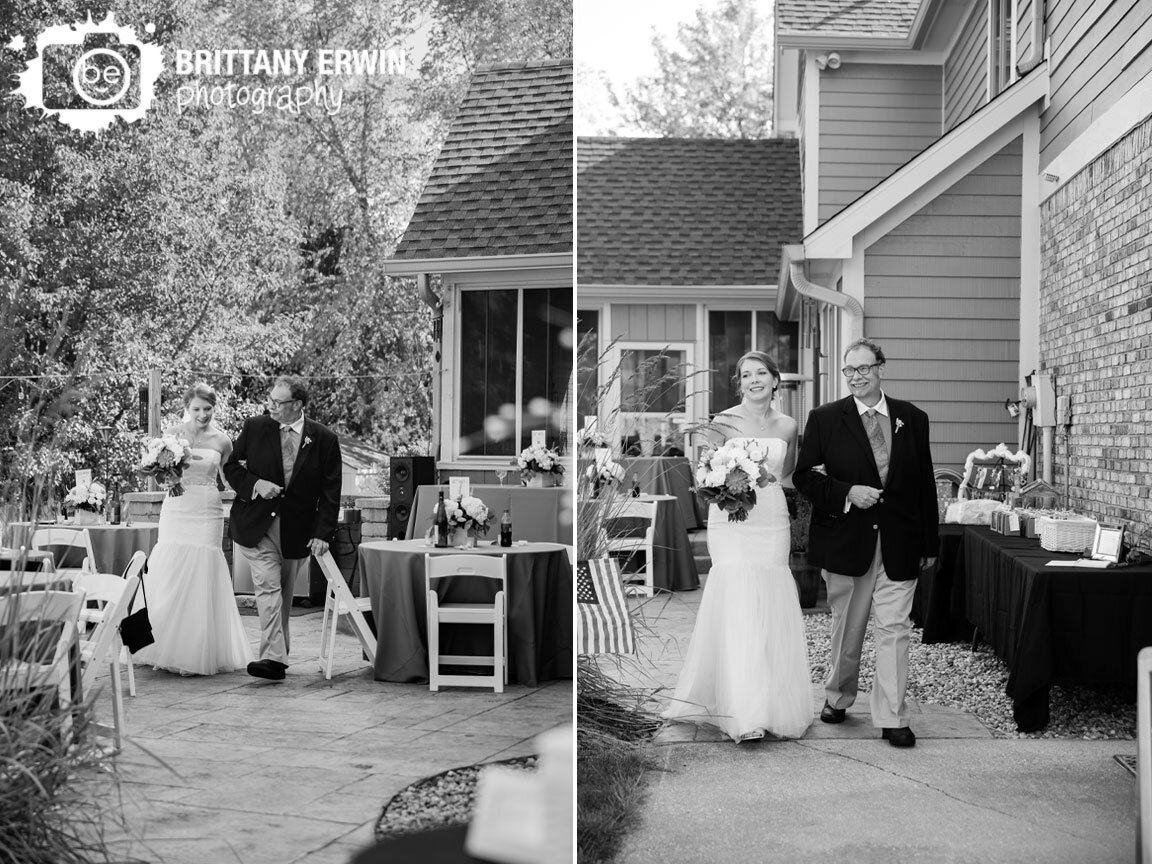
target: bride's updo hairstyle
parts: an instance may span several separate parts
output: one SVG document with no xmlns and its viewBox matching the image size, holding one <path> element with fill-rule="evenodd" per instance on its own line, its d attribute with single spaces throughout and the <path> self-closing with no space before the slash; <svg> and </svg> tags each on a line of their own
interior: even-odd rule
<svg viewBox="0 0 1152 864">
<path fill-rule="evenodd" d="M 214 389 L 204 382 L 198 382 L 191 385 L 185 392 L 183 398 L 183 403 L 186 408 L 189 406 L 192 400 L 198 398 L 208 402 L 211 406 L 215 407 L 217 403 L 217 395 Z"/>
<path fill-rule="evenodd" d="M 765 366 L 774 378 L 776 383 L 773 387 L 773 393 L 777 392 L 781 378 L 780 370 L 775 360 L 767 354 L 761 351 L 753 350 L 746 353 L 740 357 L 736 364 L 733 380 L 738 392 L 742 396 L 742 389 L 740 385 L 740 379 L 742 366 L 746 361 L 753 360 L 760 362 Z"/>
</svg>

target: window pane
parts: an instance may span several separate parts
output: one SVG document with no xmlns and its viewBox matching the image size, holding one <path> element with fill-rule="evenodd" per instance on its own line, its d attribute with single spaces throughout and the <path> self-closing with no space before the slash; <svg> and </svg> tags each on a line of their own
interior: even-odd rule
<svg viewBox="0 0 1152 864">
<path fill-rule="evenodd" d="M 736 370 L 736 363 L 742 355 L 752 348 L 751 332 L 752 318 L 749 311 L 709 311 L 709 367 L 712 371 L 709 413 L 714 414 L 739 402 L 738 389 L 733 380 Z"/>
<path fill-rule="evenodd" d="M 502 290 L 461 292 L 460 391 L 460 455 L 514 456 L 515 428 L 517 290 Z"/>
<path fill-rule="evenodd" d="M 572 292 L 570 288 L 525 290 L 523 316 L 523 403 L 520 448 L 530 446 L 532 430 L 546 430 L 547 443 L 566 452 L 570 415 L 567 400 L 572 370 L 573 341 L 572 312 Z"/>
<path fill-rule="evenodd" d="M 757 311 L 757 349 L 766 353 L 775 360 L 781 372 L 798 372 L 798 322 L 780 322 L 774 312 Z"/>
<path fill-rule="evenodd" d="M 597 368 L 600 349 L 598 337 L 599 323 L 599 310 L 577 310 L 577 343 L 578 347 L 577 398 L 578 407 L 576 421 L 578 427 L 582 427 L 584 416 L 597 415 L 596 392 L 598 384 Z"/>
<path fill-rule="evenodd" d="M 686 394 L 685 381 L 685 359 L 683 351 L 641 350 L 628 350 L 622 351 L 620 370 L 622 402 L 621 411 L 662 414 L 684 411 Z"/>
</svg>

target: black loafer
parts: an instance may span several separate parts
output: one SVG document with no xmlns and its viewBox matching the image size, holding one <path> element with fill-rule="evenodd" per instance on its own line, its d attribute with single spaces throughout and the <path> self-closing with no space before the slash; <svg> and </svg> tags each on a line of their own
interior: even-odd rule
<svg viewBox="0 0 1152 864">
<path fill-rule="evenodd" d="M 895 728 L 882 728 L 882 738 L 888 741 L 893 747 L 914 747 L 917 738 L 909 727 L 897 727 Z"/>
<path fill-rule="evenodd" d="M 284 680 L 286 676 L 285 671 L 288 665 L 269 659 L 254 661 L 247 665 L 247 672 L 251 676 L 274 681 Z"/>
<path fill-rule="evenodd" d="M 820 718 L 823 722 L 835 724 L 844 722 L 846 718 L 846 709 L 838 709 L 834 708 L 826 701 L 820 713 Z"/>
</svg>

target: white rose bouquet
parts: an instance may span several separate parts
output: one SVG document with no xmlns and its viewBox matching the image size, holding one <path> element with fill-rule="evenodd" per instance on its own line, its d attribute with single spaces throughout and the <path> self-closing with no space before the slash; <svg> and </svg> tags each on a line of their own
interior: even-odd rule
<svg viewBox="0 0 1152 864">
<path fill-rule="evenodd" d="M 527 447 L 519 453 L 518 460 L 522 479 L 527 479 L 532 473 L 563 475 L 565 468 L 557 451 L 551 448 L 541 447 Z"/>
<path fill-rule="evenodd" d="M 107 491 L 101 483 L 94 481 L 90 483 L 80 483 L 70 489 L 64 498 L 64 504 L 76 510 L 84 510 L 96 513 L 101 512 L 107 496 Z"/>
<path fill-rule="evenodd" d="M 136 468 L 143 475 L 153 477 L 160 485 L 169 485 L 168 496 L 177 497 L 185 492 L 180 482 L 184 470 L 191 462 L 191 451 L 190 442 L 171 433 L 155 438 L 146 438 L 142 443 L 141 463 Z"/>
<path fill-rule="evenodd" d="M 767 454 L 765 448 L 753 440 L 734 438 L 723 443 L 718 449 L 703 451 L 696 472 L 697 494 L 707 503 L 713 503 L 728 514 L 729 521 L 740 522 L 746 520 L 748 513 L 756 503 L 756 487 L 777 482 L 777 478 L 769 473 L 763 463 Z"/>
<path fill-rule="evenodd" d="M 607 437 L 597 429 L 585 429 L 581 430 L 578 436 L 578 446 L 587 449 L 604 448 L 608 446 Z"/>
<path fill-rule="evenodd" d="M 602 488 L 614 488 L 623 483 L 626 473 L 620 464 L 610 459 L 603 459 L 585 468 L 585 475 L 593 485 L 593 497 L 596 497 Z"/>
<path fill-rule="evenodd" d="M 491 511 L 480 498 L 472 496 L 465 496 L 458 499 L 445 498 L 445 507 L 450 528 L 462 528 L 477 534 L 484 534 L 489 530 L 491 519 Z"/>
</svg>

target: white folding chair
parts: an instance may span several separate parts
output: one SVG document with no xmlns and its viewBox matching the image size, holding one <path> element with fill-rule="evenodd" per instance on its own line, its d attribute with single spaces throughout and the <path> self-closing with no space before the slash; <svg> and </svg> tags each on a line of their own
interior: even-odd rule
<svg viewBox="0 0 1152 864">
<path fill-rule="evenodd" d="M 33 657 L 21 659 L 16 652 L 0 664 L 0 692 L 25 694 L 35 690 L 54 690 L 57 694 L 58 704 L 63 712 L 62 729 L 71 738 L 72 723 L 69 709 L 72 704 L 72 686 L 70 673 L 72 662 L 71 651 L 76 639 L 76 624 L 85 596 L 80 592 L 40 591 L 27 591 L 0 596 L 0 624 L 10 628 L 33 622 L 40 622 L 47 625 L 55 632 L 55 642 L 51 659 Z M 18 634 L 6 638 L 20 639 Z"/>
<path fill-rule="evenodd" d="M 612 509 L 611 515 L 604 519 L 608 555 L 621 560 L 621 576 L 626 594 L 650 597 L 654 595 L 654 539 L 657 502 L 631 499 Z M 639 561 L 639 553 L 643 553 L 643 565 L 631 572 L 623 572 L 623 563 Z"/>
<path fill-rule="evenodd" d="M 1137 794 L 1138 811 L 1137 816 L 1137 864 L 1152 864 L 1152 647 L 1144 647 L 1139 651 L 1137 659 L 1138 674 L 1137 683 Z"/>
<path fill-rule="evenodd" d="M 316 558 L 326 579 L 327 585 L 320 640 L 319 662 L 326 679 L 331 679 L 336 632 L 340 615 L 347 615 L 370 664 L 374 664 L 377 647 L 376 639 L 363 614 L 371 609 L 370 598 L 357 598 L 353 596 L 330 551 L 323 555 Z"/>
<path fill-rule="evenodd" d="M 140 581 L 139 572 L 143 565 L 142 559 L 140 565 L 123 578 L 110 574 L 84 574 L 81 578 L 105 598 L 102 617 L 90 634 L 81 634 L 80 655 L 83 671 L 84 693 L 95 692 L 96 679 L 103 664 L 108 662 L 112 683 L 111 691 L 112 701 L 113 725 L 93 724 L 99 734 L 112 737 L 115 750 L 120 751 L 123 721 L 123 707 L 120 665 L 127 653 L 120 638 L 119 627 L 127 613 Z M 138 556 L 144 557 L 141 551 Z"/>
<path fill-rule="evenodd" d="M 85 591 L 86 605 L 80 615 L 79 626 L 80 636 L 83 641 L 86 637 L 85 633 L 90 625 L 100 626 L 107 614 L 106 603 L 119 599 L 125 580 L 135 577 L 138 586 L 147 557 L 143 551 L 136 551 L 121 576 L 99 573 L 79 573 L 73 579 L 73 589 Z M 133 660 L 130 652 L 121 643 L 115 680 L 119 689 L 119 664 L 123 664 L 126 668 L 130 696 L 135 697 L 136 691 Z M 88 606 L 89 601 L 96 601 L 96 607 Z M 127 615 L 127 605 L 124 610 Z"/>
<path fill-rule="evenodd" d="M 507 574 L 507 555 L 425 554 L 425 583 L 427 602 L 427 626 L 429 685 L 431 691 L 437 691 L 440 686 L 491 687 L 500 694 L 508 680 L 506 610 Z M 493 629 L 493 655 L 440 655 L 440 627 L 441 623 L 490 624 Z M 448 577 L 459 579 L 483 579 L 499 582 L 499 589 L 490 603 L 441 602 L 433 583 Z M 441 664 L 494 667 L 491 676 L 445 675 L 440 673 Z"/>
<path fill-rule="evenodd" d="M 80 567 L 63 567 L 57 562 L 55 569 L 58 573 L 96 572 L 96 561 L 90 534 L 87 528 L 47 527 L 34 529 L 30 543 L 33 549 L 50 551 L 54 548 L 69 547 L 81 550 L 84 556 Z"/>
</svg>

